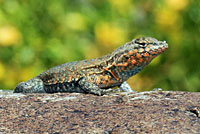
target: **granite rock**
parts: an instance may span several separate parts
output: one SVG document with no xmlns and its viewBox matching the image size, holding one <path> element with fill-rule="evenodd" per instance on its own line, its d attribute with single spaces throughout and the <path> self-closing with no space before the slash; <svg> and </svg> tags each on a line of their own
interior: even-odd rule
<svg viewBox="0 0 200 134">
<path fill-rule="evenodd" d="M 184 92 L 162 91 L 146 91 L 148 92 L 126 93 L 121 93 L 101 96 L 97 96 L 89 94 L 69 93 L 43 94 L 14 94 L 11 92 L 0 92 L 0 133 L 46 133 L 57 134 L 64 133 L 97 134 L 126 134 L 149 133 L 166 133 L 164 134 L 173 133 L 186 133 L 195 134 L 200 133 L 200 93 L 196 92 Z"/>
</svg>

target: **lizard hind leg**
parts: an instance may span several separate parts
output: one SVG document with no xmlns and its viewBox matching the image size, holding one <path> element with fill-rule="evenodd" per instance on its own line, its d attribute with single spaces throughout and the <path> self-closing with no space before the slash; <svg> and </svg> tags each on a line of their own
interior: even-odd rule
<svg viewBox="0 0 200 134">
<path fill-rule="evenodd" d="M 102 89 L 100 88 L 96 85 L 88 80 L 86 76 L 85 78 L 80 79 L 78 83 L 81 89 L 87 93 L 94 94 L 100 96 L 104 95 L 105 94 L 111 93 L 113 90 L 114 89 Z"/>
</svg>

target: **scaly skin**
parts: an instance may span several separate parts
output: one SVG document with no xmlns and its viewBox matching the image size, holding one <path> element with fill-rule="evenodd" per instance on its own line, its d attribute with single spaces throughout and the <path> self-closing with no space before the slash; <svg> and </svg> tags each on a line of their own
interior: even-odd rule
<svg viewBox="0 0 200 134">
<path fill-rule="evenodd" d="M 168 44 L 164 41 L 159 41 L 153 38 L 149 37 L 142 37 L 133 40 L 121 46 L 111 53 L 107 55 L 103 56 L 99 58 L 79 61 L 72 62 L 63 64 L 52 68 L 25 82 L 19 83 L 14 90 L 14 93 L 45 93 L 68 92 L 91 93 L 91 94 L 100 95 L 106 94 L 109 90 L 107 89 L 117 86 L 119 86 L 129 78 L 139 72 L 157 56 L 163 52 L 168 48 Z"/>
</svg>

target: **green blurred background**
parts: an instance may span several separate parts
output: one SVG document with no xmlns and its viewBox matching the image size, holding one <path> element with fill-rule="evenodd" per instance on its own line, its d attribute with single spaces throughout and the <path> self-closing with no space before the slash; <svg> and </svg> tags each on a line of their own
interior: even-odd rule
<svg viewBox="0 0 200 134">
<path fill-rule="evenodd" d="M 159 40 L 166 40 L 169 45 L 169 49 L 164 53 L 158 57 L 140 73 L 133 77 L 128 81 L 132 88 L 138 91 L 151 90 L 157 86 L 165 90 L 173 90 L 200 91 L 200 1 L 196 0 L 105 0 L 0 0 L 0 89 L 13 89 L 18 82 L 25 81 L 35 76 L 53 66 L 67 62 L 91 58 L 95 58 L 113 51 L 114 49 L 136 37 L 145 36 L 155 37 Z"/>
</svg>

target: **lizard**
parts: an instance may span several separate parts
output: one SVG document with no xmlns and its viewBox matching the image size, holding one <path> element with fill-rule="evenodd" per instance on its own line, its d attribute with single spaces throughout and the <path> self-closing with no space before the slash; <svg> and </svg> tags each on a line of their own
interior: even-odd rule
<svg viewBox="0 0 200 134">
<path fill-rule="evenodd" d="M 48 70 L 25 82 L 19 83 L 14 90 L 14 93 L 46 93 L 69 92 L 85 93 L 87 94 L 102 95 L 106 94 L 114 87 L 120 87 L 132 76 L 139 72 L 156 57 L 167 49 L 168 49 L 168 44 L 164 41 L 158 41 L 157 39 L 150 37 L 142 37 L 131 40 L 133 41 L 128 42 L 114 50 L 113 52 L 95 59 L 90 59 L 70 62 L 56 66 Z"/>
</svg>

